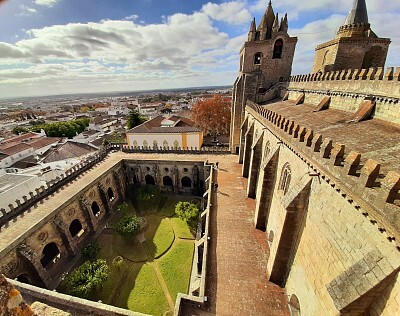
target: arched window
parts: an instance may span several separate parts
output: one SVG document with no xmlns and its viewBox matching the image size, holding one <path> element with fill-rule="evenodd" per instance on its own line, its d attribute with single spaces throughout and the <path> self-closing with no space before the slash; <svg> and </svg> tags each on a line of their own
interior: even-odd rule
<svg viewBox="0 0 400 316">
<path fill-rule="evenodd" d="M 146 149 L 148 148 L 148 143 L 145 139 L 143 142 L 143 148 Z"/>
<path fill-rule="evenodd" d="M 42 252 L 41 263 L 44 268 L 48 268 L 50 263 L 55 263 L 60 257 L 60 253 L 59 249 L 55 243 L 53 242 L 48 244 L 44 247 L 44 248 Z"/>
<path fill-rule="evenodd" d="M 107 194 L 110 201 L 112 201 L 114 199 L 114 195 L 113 191 L 111 187 L 109 187 L 107 191 Z"/>
<path fill-rule="evenodd" d="M 163 179 L 163 185 L 166 186 L 173 186 L 173 182 L 172 178 L 168 176 L 164 176 Z"/>
<path fill-rule="evenodd" d="M 80 223 L 79 219 L 74 219 L 76 220 L 73 220 L 69 227 L 69 230 L 72 237 L 74 237 L 80 234 L 83 228 L 81 222 Z"/>
<path fill-rule="evenodd" d="M 168 143 L 165 139 L 163 142 L 163 148 L 166 149 L 168 148 Z"/>
<path fill-rule="evenodd" d="M 281 59 L 282 55 L 283 47 L 283 40 L 281 39 L 277 39 L 275 42 L 273 52 L 273 59 Z"/>
<path fill-rule="evenodd" d="M 296 295 L 292 294 L 290 297 L 289 304 L 289 308 L 291 315 L 292 316 L 300 316 L 300 304 L 298 299 Z"/>
<path fill-rule="evenodd" d="M 182 187 L 187 188 L 191 188 L 192 181 L 191 180 L 189 177 L 183 177 L 181 180 Z"/>
<path fill-rule="evenodd" d="M 174 149 L 178 149 L 179 145 L 178 141 L 176 139 L 174 142 Z"/>
<path fill-rule="evenodd" d="M 92 204 L 91 208 L 94 215 L 97 217 L 100 215 L 100 209 L 96 201 L 95 200 Z"/>
<path fill-rule="evenodd" d="M 281 175 L 281 177 L 279 185 L 279 190 L 282 190 L 285 195 L 288 191 L 291 179 L 291 169 L 289 164 L 287 162 L 283 167 Z"/>
<path fill-rule="evenodd" d="M 135 139 L 133 142 L 133 147 L 136 148 L 139 146 L 137 141 Z"/>
<path fill-rule="evenodd" d="M 261 65 L 262 58 L 262 54 L 260 53 L 256 53 L 254 56 L 254 64 L 257 65 Z"/>
<path fill-rule="evenodd" d="M 145 178 L 146 184 L 149 185 L 155 185 L 155 181 L 153 176 L 149 175 L 146 175 Z"/>
<path fill-rule="evenodd" d="M 153 149 L 158 149 L 158 144 L 156 140 L 154 140 L 153 143 Z"/>
</svg>

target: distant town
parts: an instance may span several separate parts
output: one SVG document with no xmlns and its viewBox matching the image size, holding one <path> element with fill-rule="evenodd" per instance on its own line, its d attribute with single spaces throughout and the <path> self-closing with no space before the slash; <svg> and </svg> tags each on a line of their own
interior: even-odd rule
<svg viewBox="0 0 400 316">
<path fill-rule="evenodd" d="M 105 146 L 111 144 L 142 148 L 199 148 L 211 144 L 206 131 L 203 139 L 203 128 L 192 121 L 192 108 L 195 103 L 221 95 L 225 101 L 231 101 L 232 87 L 207 87 L 187 89 L 122 93 L 70 95 L 0 100 L 0 208 L 7 209 L 17 207 L 16 200 L 21 200 L 39 188 L 45 188 L 80 163 L 95 154 Z M 129 121 L 135 114 L 141 122 L 132 126 Z M 228 143 L 228 137 L 223 135 L 220 138 L 222 142 Z M 129 130 L 133 130 L 132 135 L 126 135 Z M 193 135 L 196 142 L 190 143 Z M 220 143 L 211 145 L 225 145 Z"/>
</svg>

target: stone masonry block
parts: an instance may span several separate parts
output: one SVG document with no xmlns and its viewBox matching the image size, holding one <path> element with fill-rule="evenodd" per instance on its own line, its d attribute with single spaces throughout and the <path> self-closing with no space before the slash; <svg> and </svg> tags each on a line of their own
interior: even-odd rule
<svg viewBox="0 0 400 316">
<path fill-rule="evenodd" d="M 318 112 L 329 108 L 329 105 L 331 101 L 331 97 L 327 96 L 324 96 L 323 98 L 317 106 L 314 111 L 314 112 Z"/>
<path fill-rule="evenodd" d="M 361 170 L 360 179 L 359 177 L 360 184 L 361 186 L 368 187 L 372 187 L 374 186 L 378 176 L 379 176 L 380 167 L 381 165 L 374 160 L 373 159 L 369 159 L 365 164 Z"/>
<path fill-rule="evenodd" d="M 295 105 L 299 105 L 304 103 L 305 99 L 305 95 L 304 93 L 300 93 L 302 94 L 296 99 L 295 104 Z"/>
<path fill-rule="evenodd" d="M 347 175 L 355 175 L 358 168 L 360 164 L 361 158 L 361 154 L 358 153 L 354 151 L 352 151 L 346 158 L 344 162 L 344 173 Z"/>
<path fill-rule="evenodd" d="M 385 201 L 389 203 L 393 203 L 399 196 L 400 184 L 400 174 L 397 173 L 393 171 L 390 171 L 385 177 L 382 182 L 381 185 L 382 190 L 384 190 L 384 194 L 382 194 L 382 196 L 385 200 Z"/>
<path fill-rule="evenodd" d="M 340 166 L 342 163 L 345 151 L 345 145 L 341 144 L 335 144 L 332 150 L 330 159 L 331 159 L 332 164 L 335 166 Z"/>
<path fill-rule="evenodd" d="M 332 139 L 326 138 L 325 137 L 321 145 L 321 154 L 322 158 L 329 158 L 331 154 L 331 151 L 333 147 L 333 143 Z"/>
<path fill-rule="evenodd" d="M 394 67 L 388 67 L 384 76 L 384 78 L 386 81 L 390 81 L 393 80 L 394 71 Z"/>
<path fill-rule="evenodd" d="M 393 80 L 396 81 L 400 81 L 400 67 L 397 67 L 395 72 L 393 76 Z"/>
</svg>

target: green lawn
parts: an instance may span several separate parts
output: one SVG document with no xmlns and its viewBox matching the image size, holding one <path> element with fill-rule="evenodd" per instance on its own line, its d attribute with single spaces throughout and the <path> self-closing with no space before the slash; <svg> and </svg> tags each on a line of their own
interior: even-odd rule
<svg viewBox="0 0 400 316">
<path fill-rule="evenodd" d="M 127 307 L 131 310 L 157 316 L 161 316 L 169 309 L 168 304 L 154 271 L 152 267 L 146 264 L 142 266 L 137 276 L 128 279 L 127 284 L 130 284 L 131 290 L 127 300 Z"/>
<path fill-rule="evenodd" d="M 194 239 L 194 237 L 195 237 L 193 233 L 190 229 L 186 222 L 177 217 L 174 217 L 170 219 L 174 227 L 174 231 L 175 231 L 177 237 L 184 239 Z"/>
<path fill-rule="evenodd" d="M 167 218 L 163 218 L 154 215 L 150 215 L 145 217 L 149 226 L 145 232 L 146 242 L 151 255 L 152 255 L 154 259 L 158 257 L 167 251 L 173 242 L 175 237 L 174 232 L 169 219 Z"/>
<path fill-rule="evenodd" d="M 172 299 L 176 300 L 177 293 L 187 293 L 189 284 L 194 246 L 194 237 L 186 223 L 175 216 L 175 205 L 180 201 L 191 201 L 191 198 L 175 196 L 164 196 L 165 204 L 159 204 L 161 194 L 154 203 L 139 203 L 140 215 L 146 218 L 148 226 L 144 233 L 146 240 L 144 244 L 139 243 L 135 237 L 128 239 L 121 236 L 113 228 L 123 216 L 137 214 L 133 206 L 138 204 L 128 202 L 128 209 L 117 214 L 114 219 L 110 222 L 109 227 L 97 238 L 101 245 L 101 251 L 98 257 L 105 259 L 110 267 L 111 272 L 107 280 L 100 290 L 93 294 L 91 298 L 94 302 L 100 300 L 104 303 L 123 308 L 152 315 L 163 315 L 170 310 L 167 299 L 152 267 L 159 267 Z M 113 259 L 119 255 L 125 258 L 122 266 L 118 269 L 112 265 Z M 157 205 L 163 205 L 163 208 L 156 212 Z M 148 264 L 148 260 L 155 261 Z"/>
<path fill-rule="evenodd" d="M 158 260 L 157 261 L 159 268 L 167 285 L 168 289 L 173 300 L 175 301 L 178 293 L 187 293 L 189 285 L 192 265 L 192 261 L 194 249 L 194 243 L 189 241 L 176 240 L 170 252 L 169 252 Z"/>
</svg>

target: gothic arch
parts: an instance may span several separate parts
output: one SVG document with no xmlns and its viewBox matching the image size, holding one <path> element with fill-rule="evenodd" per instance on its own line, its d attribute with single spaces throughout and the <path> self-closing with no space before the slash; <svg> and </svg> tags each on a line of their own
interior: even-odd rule
<svg viewBox="0 0 400 316">
<path fill-rule="evenodd" d="M 99 206 L 97 202 L 95 201 L 94 201 L 91 206 L 91 209 L 94 215 L 97 217 L 99 216 L 101 211 Z"/>
<path fill-rule="evenodd" d="M 164 176 L 163 179 L 163 185 L 168 187 L 173 186 L 173 182 L 172 178 L 168 176 Z"/>
<path fill-rule="evenodd" d="M 136 148 L 139 146 L 137 141 L 135 139 L 133 142 L 133 147 Z"/>
<path fill-rule="evenodd" d="M 150 175 L 146 175 L 145 178 L 146 185 L 155 185 L 155 181 L 154 177 Z"/>
<path fill-rule="evenodd" d="M 44 247 L 42 251 L 42 255 L 40 261 L 43 267 L 47 269 L 51 266 L 50 264 L 55 262 L 60 256 L 61 255 L 58 247 L 55 242 L 51 242 Z"/>
<path fill-rule="evenodd" d="M 115 195 L 114 197 L 114 193 L 111 187 L 109 187 L 107 191 L 107 194 L 110 201 L 114 199 Z"/>
<path fill-rule="evenodd" d="M 158 149 L 158 143 L 155 139 L 153 142 L 153 149 Z"/>
<path fill-rule="evenodd" d="M 176 139 L 174 142 L 174 149 L 178 149 L 179 145 L 179 143 Z"/>
<path fill-rule="evenodd" d="M 291 168 L 288 162 L 283 167 L 282 169 L 281 176 L 279 184 L 279 190 L 283 191 L 283 192 L 285 195 L 288 191 L 290 185 L 291 177 Z"/>
<path fill-rule="evenodd" d="M 163 142 L 163 148 L 166 149 L 168 148 L 168 143 L 165 139 Z"/>
<path fill-rule="evenodd" d="M 186 177 L 184 177 L 181 179 L 181 183 L 183 188 L 191 188 L 192 184 L 192 180 L 188 177 L 184 176 Z"/>
<path fill-rule="evenodd" d="M 261 65 L 262 59 L 263 56 L 261 52 L 258 52 L 254 54 L 254 65 Z"/>
<path fill-rule="evenodd" d="M 146 149 L 148 148 L 148 143 L 145 139 L 143 142 L 143 148 Z"/>
<path fill-rule="evenodd" d="M 69 231 L 72 237 L 76 237 L 82 230 L 83 228 L 81 223 L 79 219 L 76 219 L 72 221 L 69 227 Z"/>
<path fill-rule="evenodd" d="M 283 40 L 279 38 L 275 41 L 273 51 L 273 59 L 280 59 L 282 58 L 283 46 Z"/>
<path fill-rule="evenodd" d="M 292 316 L 300 316 L 300 304 L 298 299 L 296 295 L 294 294 L 293 293 L 290 297 L 289 302 L 289 309 L 291 313 Z"/>
</svg>

